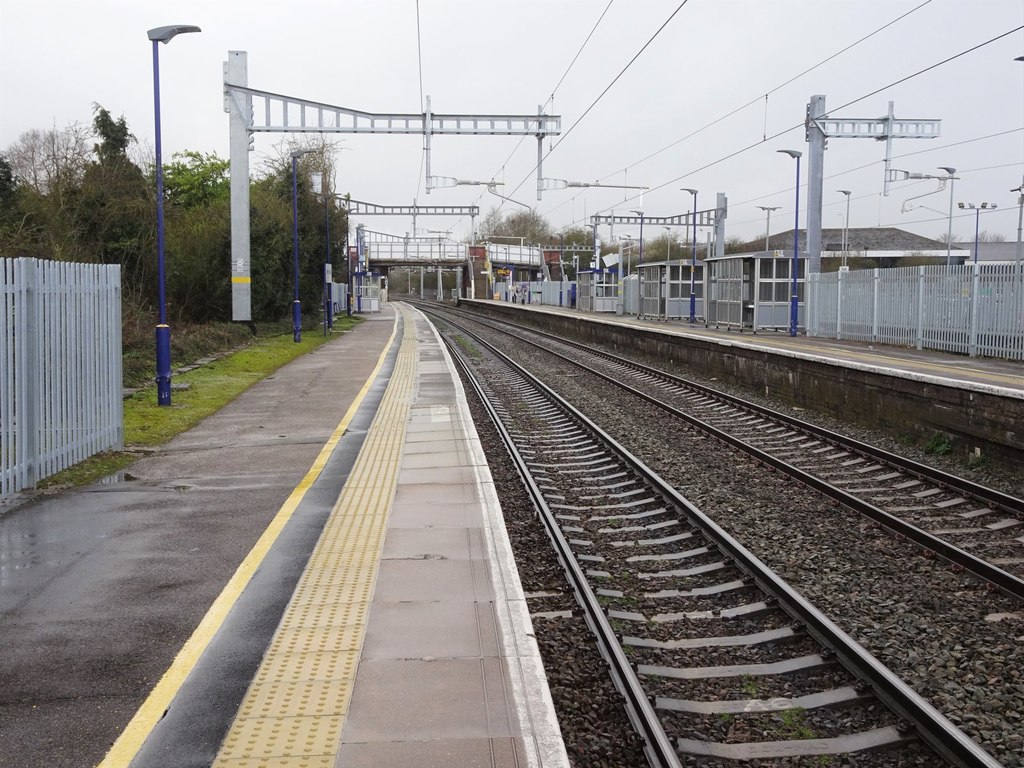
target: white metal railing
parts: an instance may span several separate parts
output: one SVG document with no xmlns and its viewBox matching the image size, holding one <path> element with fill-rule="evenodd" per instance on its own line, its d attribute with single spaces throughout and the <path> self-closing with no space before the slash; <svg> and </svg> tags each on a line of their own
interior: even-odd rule
<svg viewBox="0 0 1024 768">
<path fill-rule="evenodd" d="M 1019 264 L 975 264 L 957 266 L 928 266 L 865 270 L 810 275 L 809 285 L 810 321 L 807 334 L 818 337 L 869 341 L 978 356 L 1024 360 L 1024 271 Z"/>
<path fill-rule="evenodd" d="M 30 258 L 0 259 L 0 497 L 9 496 L 96 453 L 123 446 L 122 374 L 120 266 L 42 261 Z"/>
<path fill-rule="evenodd" d="M 439 261 L 461 263 L 466 261 L 468 253 L 466 244 L 442 238 L 386 236 L 376 233 L 370 233 L 376 238 L 366 244 L 366 257 L 371 266 L 376 262 L 421 262 L 425 264 L 432 264 Z"/>
</svg>

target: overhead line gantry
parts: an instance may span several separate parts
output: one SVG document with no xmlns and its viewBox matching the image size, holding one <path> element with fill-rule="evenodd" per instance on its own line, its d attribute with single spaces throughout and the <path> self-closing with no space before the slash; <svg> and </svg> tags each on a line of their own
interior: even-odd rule
<svg viewBox="0 0 1024 768">
<path fill-rule="evenodd" d="M 252 150 L 253 133 L 285 133 L 416 134 L 424 136 L 426 175 L 430 192 L 430 150 L 432 135 L 483 135 L 502 136 L 535 135 L 538 142 L 537 184 L 541 188 L 542 170 L 540 161 L 544 136 L 560 134 L 560 116 L 545 115 L 541 106 L 536 115 L 494 115 L 440 114 L 432 112 L 429 96 L 423 113 L 372 113 L 255 89 L 248 86 L 246 51 L 229 51 L 224 67 L 224 110 L 229 114 L 232 245 L 231 249 L 232 319 L 238 321 L 251 321 L 250 233 L 249 228 L 249 169 L 248 152 Z"/>
</svg>

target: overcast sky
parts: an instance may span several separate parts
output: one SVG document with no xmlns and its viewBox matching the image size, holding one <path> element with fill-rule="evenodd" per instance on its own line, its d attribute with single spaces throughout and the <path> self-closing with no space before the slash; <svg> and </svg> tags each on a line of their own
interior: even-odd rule
<svg viewBox="0 0 1024 768">
<path fill-rule="evenodd" d="M 641 201 L 634 191 L 603 189 L 550 191 L 536 201 L 535 138 L 435 136 L 432 155 L 433 175 L 505 182 L 501 192 L 535 208 L 557 228 L 580 223 L 592 213 L 642 208 L 651 217 L 690 211 L 691 198 L 680 187 L 699 189 L 698 208 L 712 207 L 716 191 L 729 195 L 727 236 L 752 239 L 765 232 L 764 206 L 782 206 L 771 218 L 774 233 L 793 226 L 795 163 L 776 149 L 803 150 L 802 178 L 806 180 L 805 106 L 811 94 L 825 94 L 832 117 L 879 117 L 894 100 L 896 118 L 941 118 L 941 138 L 893 141 L 894 168 L 939 175 L 938 165 L 958 168 L 954 201 L 997 203 L 998 210 L 981 215 L 981 229 L 1017 239 L 1017 188 L 1024 174 L 1024 61 L 1024 30 L 1024 0 L 687 0 L 572 0 L 359 0 L 341 1 L 189 0 L 161 3 L 120 0 L 1 0 L 0 5 L 0 150 L 13 144 L 24 131 L 91 122 L 94 102 L 125 118 L 141 144 L 153 144 L 152 59 L 146 29 L 171 24 L 198 24 L 203 33 L 179 36 L 160 50 L 164 158 L 184 149 L 228 155 L 228 119 L 223 110 L 222 64 L 229 50 L 247 50 L 250 87 L 371 112 L 422 112 L 421 87 L 437 113 L 535 114 L 539 104 L 561 117 L 563 136 L 544 140 L 544 176 L 560 179 L 649 186 Z M 903 182 L 882 197 L 884 143 L 866 139 L 831 139 L 825 157 L 823 226 L 841 228 L 847 204 L 839 189 L 852 189 L 850 227 L 896 226 L 931 237 L 945 233 L 949 191 L 917 199 L 905 214 L 903 201 L 938 188 L 935 181 Z M 501 201 L 478 186 L 424 191 L 420 136 L 339 136 L 337 191 L 378 204 L 480 205 L 483 214 Z M 453 229 L 456 239 L 469 233 L 469 220 L 420 218 L 419 229 Z M 365 218 L 369 229 L 405 234 L 411 222 L 397 217 Z M 257 134 L 254 168 L 285 136 Z M 974 214 L 955 212 L 954 235 L 973 238 Z M 981 47 L 918 75 L 912 75 L 976 46 Z M 801 227 L 806 193 L 801 189 Z"/>
</svg>

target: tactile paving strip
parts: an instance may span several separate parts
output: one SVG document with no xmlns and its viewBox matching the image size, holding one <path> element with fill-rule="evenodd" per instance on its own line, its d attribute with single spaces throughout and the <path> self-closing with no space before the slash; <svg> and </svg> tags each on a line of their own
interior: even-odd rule
<svg viewBox="0 0 1024 768">
<path fill-rule="evenodd" d="M 396 489 L 416 372 L 415 326 L 406 313 L 405 330 L 394 373 L 351 474 L 336 503 L 270 645 L 213 764 L 213 768 L 288 768 L 333 766 L 352 691 L 385 533 L 389 509 Z"/>
</svg>

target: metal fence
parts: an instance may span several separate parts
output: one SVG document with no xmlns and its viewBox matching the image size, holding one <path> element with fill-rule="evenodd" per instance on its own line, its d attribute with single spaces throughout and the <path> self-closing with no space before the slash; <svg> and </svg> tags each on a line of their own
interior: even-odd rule
<svg viewBox="0 0 1024 768">
<path fill-rule="evenodd" d="M 1024 360 L 1024 271 L 1019 264 L 975 264 L 958 266 L 927 266 L 853 271 L 811 275 L 809 283 L 809 312 L 808 335 L 819 337 L 868 341 L 964 354 Z"/>
<path fill-rule="evenodd" d="M 42 261 L 30 258 L 0 259 L 0 498 L 17 492 L 100 451 L 123 447 L 120 267 Z"/>
</svg>

